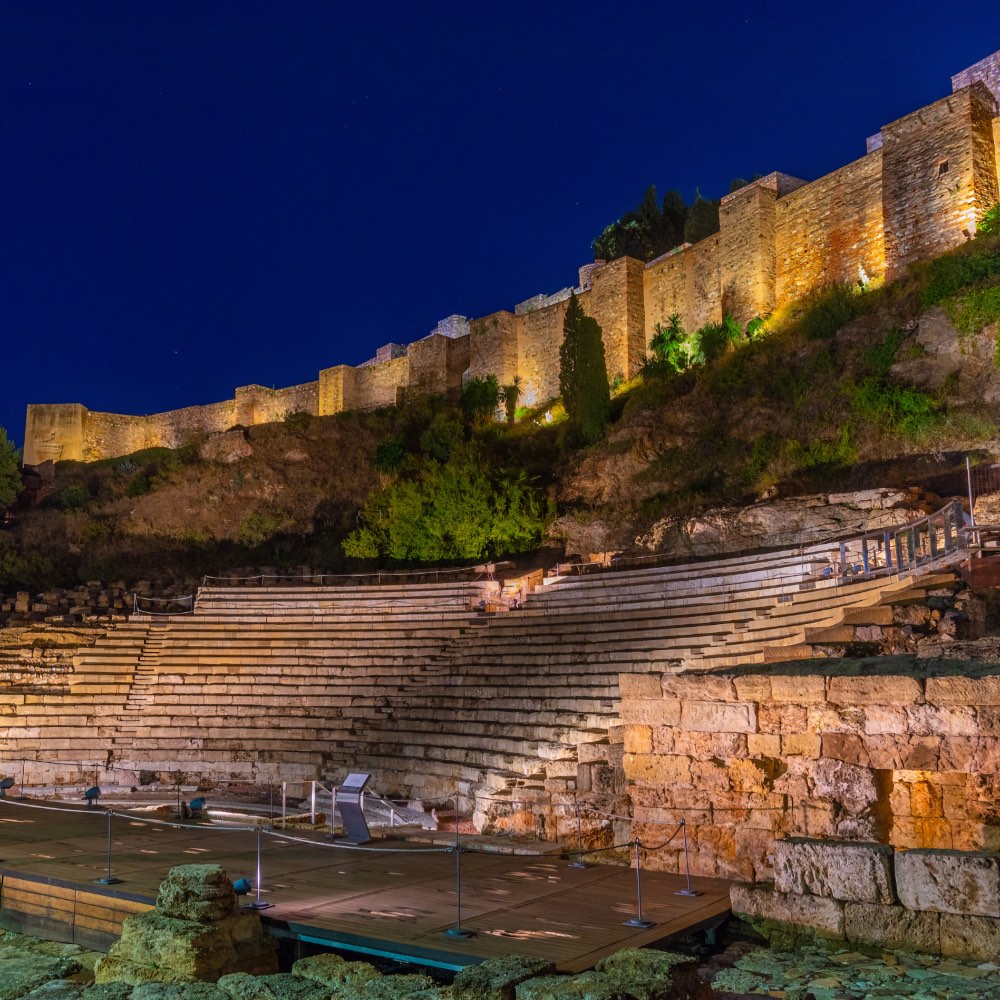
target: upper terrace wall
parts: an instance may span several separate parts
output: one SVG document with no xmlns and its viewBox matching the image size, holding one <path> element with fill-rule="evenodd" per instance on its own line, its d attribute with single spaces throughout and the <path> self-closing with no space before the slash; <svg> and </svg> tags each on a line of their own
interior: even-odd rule
<svg viewBox="0 0 1000 1000">
<path fill-rule="evenodd" d="M 826 284 L 859 281 L 859 268 L 863 267 L 869 278 L 883 277 L 885 273 L 883 235 L 882 178 L 882 150 L 877 150 L 814 182 L 803 186 L 777 201 L 775 223 L 775 303 L 787 302 Z"/>
<path fill-rule="evenodd" d="M 809 184 L 775 172 L 723 199 L 719 233 L 646 264 L 628 258 L 581 267 L 578 293 L 583 309 L 602 325 L 609 376 L 636 374 L 657 325 L 677 313 L 687 331 L 718 321 L 728 311 L 742 322 L 827 284 L 899 276 L 911 262 L 951 249 L 972 234 L 982 214 L 1000 199 L 1000 51 L 952 77 L 954 94 L 889 124 L 868 140 L 869 154 Z M 29 405 L 25 431 L 25 465 L 52 459 L 92 459 L 124 454 L 139 447 L 180 444 L 196 433 L 272 421 L 298 409 L 321 415 L 399 403 L 411 392 L 457 392 L 464 375 L 495 374 L 503 385 L 520 375 L 524 405 L 538 404 L 558 394 L 559 349 L 569 288 L 550 296 L 536 296 L 509 312 L 503 311 L 472 321 L 456 315 L 441 321 L 431 335 L 408 345 L 386 344 L 372 361 L 356 367 L 341 365 L 321 370 L 318 381 L 282 389 L 249 386 L 238 389 L 233 400 L 145 417 L 92 413 L 80 404 Z"/>
<path fill-rule="evenodd" d="M 882 128 L 882 173 L 886 271 L 890 280 L 903 272 L 910 263 L 951 249 L 975 232 L 976 222 L 998 200 L 993 121 L 996 113 L 996 101 L 981 81 Z"/>
</svg>

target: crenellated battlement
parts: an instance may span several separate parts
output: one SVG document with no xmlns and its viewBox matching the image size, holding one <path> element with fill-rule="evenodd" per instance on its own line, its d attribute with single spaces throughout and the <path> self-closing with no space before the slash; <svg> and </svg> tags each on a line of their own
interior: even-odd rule
<svg viewBox="0 0 1000 1000">
<path fill-rule="evenodd" d="M 639 371 L 656 326 L 677 312 L 688 331 L 721 319 L 726 312 L 743 321 L 832 283 L 854 283 L 862 272 L 871 279 L 895 279 L 911 264 L 955 247 L 973 235 L 980 217 L 1000 199 L 1000 50 L 952 77 L 952 94 L 890 123 L 866 140 L 866 155 L 810 183 L 775 171 L 722 199 L 719 232 L 695 244 L 686 244 L 646 264 L 628 257 L 581 266 L 578 286 L 528 298 L 514 307 L 473 320 L 456 314 L 443 319 L 430 334 L 409 344 L 386 343 L 367 363 L 323 368 L 316 381 L 276 390 L 255 385 L 237 388 L 231 400 L 146 416 L 97 413 L 80 404 L 29 404 L 26 421 L 24 464 L 63 459 L 92 461 L 155 446 L 177 447 L 197 434 L 274 421 L 297 410 L 319 415 L 404 404 L 409 395 L 459 392 L 465 378 L 493 373 L 503 385 L 520 376 L 523 404 L 533 406 L 557 395 L 562 323 L 570 293 L 575 290 L 585 311 L 599 322 L 603 331 L 609 375 L 628 377 Z"/>
</svg>

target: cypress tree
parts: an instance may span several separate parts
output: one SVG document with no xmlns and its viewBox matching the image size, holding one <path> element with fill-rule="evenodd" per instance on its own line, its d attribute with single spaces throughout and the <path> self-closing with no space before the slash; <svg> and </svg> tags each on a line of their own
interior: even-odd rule
<svg viewBox="0 0 1000 1000">
<path fill-rule="evenodd" d="M 574 292 L 571 297 L 564 319 L 564 338 L 560 350 L 560 389 L 570 424 L 585 442 L 592 443 L 600 437 L 608 421 L 610 413 L 610 394 L 602 332 L 596 320 L 585 315 Z"/>
</svg>

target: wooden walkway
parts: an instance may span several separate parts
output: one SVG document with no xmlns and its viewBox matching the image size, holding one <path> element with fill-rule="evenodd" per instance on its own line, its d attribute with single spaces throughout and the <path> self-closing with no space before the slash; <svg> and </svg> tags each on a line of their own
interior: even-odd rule
<svg viewBox="0 0 1000 1000">
<path fill-rule="evenodd" d="M 695 878 L 696 898 L 674 895 L 685 883 L 678 875 L 642 872 L 642 915 L 656 924 L 647 930 L 623 925 L 636 914 L 636 871 L 604 864 L 576 870 L 558 857 L 461 852 L 461 925 L 476 936 L 458 939 L 445 933 L 456 924 L 456 854 L 405 842 L 375 841 L 370 850 L 339 848 L 309 831 L 290 841 L 264 834 L 261 838 L 261 900 L 274 904 L 261 914 L 275 935 L 454 969 L 508 952 L 550 958 L 565 972 L 580 971 L 623 947 L 648 945 L 715 923 L 730 910 L 727 880 Z M 27 808 L 14 802 L 0 802 L 0 924 L 11 929 L 43 932 L 92 947 L 110 944 L 125 915 L 153 904 L 159 883 L 175 864 L 219 863 L 233 879 L 245 876 L 255 881 L 257 834 L 205 825 L 181 829 L 117 816 L 112 821 L 112 874 L 123 881 L 110 887 L 92 881 L 107 874 L 107 821 L 104 812 L 71 814 Z"/>
</svg>

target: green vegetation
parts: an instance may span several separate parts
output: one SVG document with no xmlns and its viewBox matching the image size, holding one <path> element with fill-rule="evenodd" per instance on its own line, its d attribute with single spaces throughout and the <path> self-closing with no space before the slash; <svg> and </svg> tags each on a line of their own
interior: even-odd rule
<svg viewBox="0 0 1000 1000">
<path fill-rule="evenodd" d="M 361 559 L 387 558 L 397 562 L 456 562 L 511 555 L 530 551 L 540 544 L 546 521 L 546 509 L 522 470 L 489 475 L 485 464 L 467 453 L 442 463 L 432 459 L 424 463 L 413 478 L 401 479 L 373 492 L 361 512 L 362 525 L 343 542 L 346 555 Z"/>
<path fill-rule="evenodd" d="M 21 478 L 19 470 L 19 454 L 9 439 L 5 428 L 0 427 L 0 514 L 11 505 L 21 489 Z"/>
<path fill-rule="evenodd" d="M 472 377 L 464 388 L 460 398 L 459 405 L 467 420 L 473 423 L 480 423 L 492 418 L 495 414 L 499 406 L 501 390 L 496 376 L 492 374 Z"/>
<path fill-rule="evenodd" d="M 1000 204 L 994 206 L 986 212 L 980 221 L 977 228 L 977 237 L 987 236 L 988 237 L 1000 236 Z"/>
<path fill-rule="evenodd" d="M 590 531 L 614 545 L 628 544 L 658 517 L 696 518 L 708 507 L 769 497 L 913 482 L 914 468 L 940 467 L 940 456 L 996 439 L 997 427 L 983 396 L 983 365 L 944 365 L 917 320 L 929 304 L 944 307 L 963 340 L 961 348 L 982 357 L 984 345 L 976 333 L 1000 317 L 1000 240 L 980 230 L 977 238 L 887 287 L 832 286 L 743 326 L 729 315 L 689 333 L 675 314 L 655 325 L 646 367 L 610 398 L 600 329 L 573 297 L 568 306 L 560 356 L 563 399 L 524 407 L 520 382 L 502 386 L 493 375 L 470 380 L 458 399 L 414 395 L 405 407 L 321 417 L 292 413 L 279 422 L 246 428 L 237 453 L 202 460 L 198 441 L 180 450 L 152 449 L 101 463 L 58 462 L 53 480 L 0 534 L 0 590 L 38 589 L 96 579 L 193 580 L 205 572 L 310 566 L 330 572 L 357 570 L 359 560 L 400 565 L 481 561 L 529 552 L 542 544 L 548 531 Z M 16 456 L 3 434 L 0 444 L 0 499 L 20 487 Z M 910 384 L 899 373 L 921 370 Z M 926 376 L 920 362 L 930 352 Z"/>
<path fill-rule="evenodd" d="M 562 399 L 573 432 L 585 443 L 592 444 L 602 435 L 610 416 L 610 392 L 601 327 L 594 318 L 585 315 L 575 294 L 572 294 L 564 319 L 562 344 L 560 348 L 560 367 L 559 382 Z"/>
</svg>

